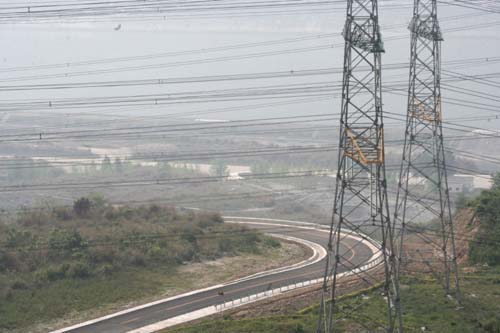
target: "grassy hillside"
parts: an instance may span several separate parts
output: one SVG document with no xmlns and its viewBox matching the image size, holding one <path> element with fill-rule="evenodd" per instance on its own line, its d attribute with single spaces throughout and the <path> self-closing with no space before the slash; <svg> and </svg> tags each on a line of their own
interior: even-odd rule
<svg viewBox="0 0 500 333">
<path fill-rule="evenodd" d="M 148 294 L 153 294 L 170 282 L 180 289 L 190 281 L 167 280 L 175 275 L 177 268 L 184 264 L 243 254 L 255 254 L 281 246 L 279 242 L 241 226 L 225 225 L 218 214 L 199 212 L 179 212 L 173 208 L 154 205 L 135 207 L 115 207 L 105 204 L 102 200 L 82 198 L 71 208 L 47 208 L 39 210 L 21 211 L 16 218 L 0 223 L 0 330 L 6 331 L 46 320 L 63 317 L 70 313 L 98 307 L 104 304 L 134 300 Z"/>
</svg>

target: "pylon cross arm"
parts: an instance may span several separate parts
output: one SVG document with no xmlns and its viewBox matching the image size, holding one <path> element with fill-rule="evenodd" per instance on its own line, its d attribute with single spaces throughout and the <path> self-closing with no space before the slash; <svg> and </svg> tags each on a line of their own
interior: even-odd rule
<svg viewBox="0 0 500 333">
<path fill-rule="evenodd" d="M 380 165 L 384 163 L 383 131 L 382 127 L 378 129 L 379 133 L 378 137 L 374 143 L 371 138 L 360 136 L 356 136 L 350 128 L 346 129 L 346 134 L 349 141 L 344 150 L 344 154 L 350 158 L 363 165 L 367 165 L 378 164 Z"/>
</svg>

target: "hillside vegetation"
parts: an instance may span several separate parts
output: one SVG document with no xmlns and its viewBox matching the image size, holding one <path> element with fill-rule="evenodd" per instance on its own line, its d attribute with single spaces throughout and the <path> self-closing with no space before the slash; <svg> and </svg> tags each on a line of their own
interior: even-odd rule
<svg viewBox="0 0 500 333">
<path fill-rule="evenodd" d="M 445 296 L 442 288 L 433 277 L 420 274 L 413 276 L 405 276 L 401 278 L 401 292 L 403 301 L 403 312 L 404 330 L 408 332 L 426 331 L 431 332 L 463 332 L 471 333 L 482 332 L 493 333 L 500 332 L 500 175 L 496 175 L 493 189 L 482 191 L 479 196 L 462 204 L 465 209 L 457 214 L 457 219 L 461 221 L 456 236 L 460 243 L 469 242 L 463 249 L 468 249 L 468 260 L 462 261 L 461 274 L 462 305 L 458 306 L 454 300 Z M 220 317 L 165 330 L 164 332 L 178 333 L 201 332 L 207 333 L 232 332 L 250 332 L 303 333 L 316 331 L 318 312 L 316 301 L 311 301 L 313 305 L 290 315 L 273 315 L 262 317 L 240 319 L 237 315 L 225 314 Z M 337 332 L 383 332 L 385 321 L 385 303 L 379 296 L 382 290 L 377 287 L 342 297 L 337 309 Z M 479 222 L 472 225 L 468 224 L 469 220 Z"/>
<path fill-rule="evenodd" d="M 267 248 L 279 247 L 281 243 L 240 226 L 226 225 L 219 214 L 200 212 L 180 212 L 173 208 L 154 205 L 135 207 L 114 207 L 97 198 L 93 199 L 81 198 L 70 208 L 51 208 L 21 211 L 14 219 L 0 223 L 0 331 L 23 327 L 33 323 L 35 318 L 40 321 L 61 317 L 71 312 L 95 308 L 102 304 L 135 299 L 157 290 L 148 284 L 175 273 L 177 267 L 183 264 L 208 260 L 245 253 L 261 253 Z"/>
<path fill-rule="evenodd" d="M 479 231 L 475 240 L 471 243 L 470 252 L 470 259 L 472 264 L 477 264 L 500 265 L 500 178 L 497 174 L 493 189 L 484 191 L 475 199 L 467 204 L 473 208 L 480 223 Z"/>
</svg>

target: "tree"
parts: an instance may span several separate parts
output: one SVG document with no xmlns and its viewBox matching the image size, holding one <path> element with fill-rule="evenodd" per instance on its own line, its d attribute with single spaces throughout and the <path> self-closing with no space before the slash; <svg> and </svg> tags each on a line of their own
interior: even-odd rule
<svg viewBox="0 0 500 333">
<path fill-rule="evenodd" d="M 106 172 L 110 172 L 112 169 L 111 161 L 109 157 L 106 154 L 102 161 L 101 170 L 101 171 Z"/>
<path fill-rule="evenodd" d="M 118 173 L 122 173 L 123 171 L 123 164 L 120 158 L 118 157 L 116 157 L 114 163 L 115 171 Z"/>
<path fill-rule="evenodd" d="M 168 161 L 159 161 L 158 163 L 158 167 L 161 171 L 165 171 L 167 173 L 171 171 L 172 167 L 169 163 Z"/>
<path fill-rule="evenodd" d="M 226 164 L 222 161 L 214 161 L 216 162 L 212 164 L 210 168 L 210 173 L 214 176 L 219 177 L 223 177 L 227 176 L 229 172 L 227 164 Z"/>
<path fill-rule="evenodd" d="M 265 162 L 257 162 L 251 166 L 251 172 L 254 174 L 263 174 L 268 173 L 270 168 L 269 163 Z"/>
<path fill-rule="evenodd" d="M 493 181 L 493 187 L 495 188 L 499 188 L 500 186 L 500 172 L 497 172 L 495 175 L 494 174 L 492 179 Z"/>
<path fill-rule="evenodd" d="M 459 193 L 455 201 L 455 205 L 457 209 L 461 209 L 466 208 L 468 204 L 468 200 L 464 193 L 462 192 L 460 193 Z"/>
<path fill-rule="evenodd" d="M 271 168 L 271 171 L 274 173 L 288 173 L 289 171 L 289 167 L 288 165 L 284 163 L 276 162 L 275 164 L 274 162 Z"/>
<path fill-rule="evenodd" d="M 91 203 L 91 206 L 98 209 L 104 208 L 107 204 L 107 202 L 105 198 L 101 194 L 97 193 L 93 193 L 89 195 L 89 199 Z"/>
<path fill-rule="evenodd" d="M 90 164 L 86 169 L 86 172 L 91 174 L 95 174 L 97 170 L 98 169 L 96 164 L 94 160 L 92 160 Z"/>
<path fill-rule="evenodd" d="M 80 216 L 81 217 L 87 216 L 90 210 L 91 206 L 91 202 L 88 198 L 82 197 L 74 202 L 73 209 L 76 215 Z"/>
<path fill-rule="evenodd" d="M 484 191 L 471 203 L 474 205 L 477 216 L 479 218 L 480 224 L 479 230 L 475 237 L 474 241 L 470 243 L 470 248 L 469 252 L 470 256 L 470 260 L 474 263 L 486 263 L 490 265 L 500 265 L 500 252 L 498 246 L 500 239 L 500 187 L 494 187 L 493 189 Z"/>
</svg>

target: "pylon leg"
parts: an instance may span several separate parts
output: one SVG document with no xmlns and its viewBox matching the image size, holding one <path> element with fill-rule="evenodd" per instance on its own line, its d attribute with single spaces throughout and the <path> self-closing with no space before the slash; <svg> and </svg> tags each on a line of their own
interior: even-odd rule
<svg viewBox="0 0 500 333">
<path fill-rule="evenodd" d="M 328 249 L 328 257 L 324 275 L 323 292 L 317 328 L 317 332 L 332 332 L 341 314 L 336 306 L 340 273 L 354 270 L 358 279 L 368 284 L 378 283 L 378 277 L 373 275 L 371 271 L 362 271 L 356 270 L 360 265 L 353 264 L 349 259 L 352 249 L 363 246 L 349 239 L 349 234 L 355 231 L 381 239 L 378 249 L 382 259 L 384 290 L 387 301 L 387 321 L 384 329 L 390 332 L 402 330 L 401 310 L 399 300 L 399 286 L 394 248 L 392 225 L 390 219 L 387 191 L 384 151 L 384 134 L 381 83 L 381 55 L 384 51 L 378 21 L 378 5 L 376 0 L 348 0 L 347 17 L 343 34 L 345 44 L 343 86 L 337 178 Z"/>
</svg>

